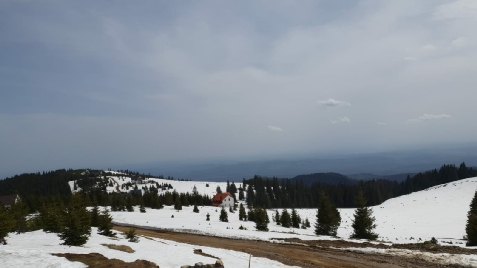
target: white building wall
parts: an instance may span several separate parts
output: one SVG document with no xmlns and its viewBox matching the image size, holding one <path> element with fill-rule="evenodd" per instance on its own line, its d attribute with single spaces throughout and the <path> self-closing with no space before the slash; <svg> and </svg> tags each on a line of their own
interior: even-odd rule
<svg viewBox="0 0 477 268">
<path fill-rule="evenodd" d="M 229 207 L 234 206 L 234 198 L 232 196 L 228 196 L 221 202 L 223 203 L 219 206 L 222 207 Z"/>
</svg>

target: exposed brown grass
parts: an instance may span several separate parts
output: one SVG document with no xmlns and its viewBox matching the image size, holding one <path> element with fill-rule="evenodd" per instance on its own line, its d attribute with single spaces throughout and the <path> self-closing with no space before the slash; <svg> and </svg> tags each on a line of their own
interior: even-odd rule
<svg viewBox="0 0 477 268">
<path fill-rule="evenodd" d="M 83 263 L 92 268 L 109 268 L 113 267 L 134 268 L 155 268 L 160 267 L 152 262 L 144 260 L 137 260 L 133 262 L 128 263 L 121 260 L 115 259 L 109 259 L 100 254 L 96 253 L 84 254 L 78 254 L 67 253 L 63 254 L 51 254 L 59 257 L 64 257 L 70 261 L 75 261 Z"/>
<path fill-rule="evenodd" d="M 133 253 L 135 252 L 131 247 L 124 245 L 107 244 L 100 244 L 107 247 L 111 249 L 117 250 L 129 253 Z"/>
</svg>

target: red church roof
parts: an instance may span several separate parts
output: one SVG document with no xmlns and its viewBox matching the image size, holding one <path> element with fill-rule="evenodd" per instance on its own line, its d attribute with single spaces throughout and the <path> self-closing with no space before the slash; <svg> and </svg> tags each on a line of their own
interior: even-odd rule
<svg viewBox="0 0 477 268">
<path fill-rule="evenodd" d="M 223 192 L 225 193 L 219 193 L 214 196 L 212 200 L 212 204 L 215 206 L 219 206 L 226 197 L 227 197 L 232 195 L 228 192 Z"/>
</svg>

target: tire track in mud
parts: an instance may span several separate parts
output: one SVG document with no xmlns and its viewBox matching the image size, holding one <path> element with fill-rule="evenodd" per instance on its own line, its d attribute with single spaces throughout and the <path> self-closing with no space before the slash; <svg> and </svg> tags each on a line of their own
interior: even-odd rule
<svg viewBox="0 0 477 268">
<path fill-rule="evenodd" d="M 457 265 L 444 265 L 427 261 L 422 258 L 408 258 L 400 256 L 396 256 L 372 253 L 365 253 L 345 250 L 327 247 L 290 244 L 281 244 L 262 241 L 234 239 L 194 234 L 166 231 L 159 229 L 150 229 L 136 228 L 136 233 L 143 236 L 152 237 L 200 246 L 204 246 L 223 249 L 238 251 L 250 254 L 255 257 L 261 257 L 277 261 L 287 265 L 306 267 L 360 268 L 369 267 L 383 268 L 404 267 L 464 267 Z M 115 226 L 114 229 L 125 233 L 130 227 L 126 226 Z M 211 254 L 217 255 L 211 251 Z"/>
</svg>

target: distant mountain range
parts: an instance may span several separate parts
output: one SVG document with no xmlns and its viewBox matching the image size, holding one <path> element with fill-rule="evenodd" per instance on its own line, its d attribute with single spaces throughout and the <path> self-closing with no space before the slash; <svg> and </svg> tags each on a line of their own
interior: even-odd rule
<svg viewBox="0 0 477 268">
<path fill-rule="evenodd" d="M 310 185 L 314 183 L 320 183 L 336 185 L 339 184 L 355 184 L 362 180 L 364 181 L 368 180 L 377 179 L 383 179 L 400 182 L 404 181 L 408 175 L 411 177 L 416 173 L 404 173 L 392 175 L 378 175 L 367 173 L 355 174 L 346 176 L 342 174 L 331 172 L 326 173 L 316 173 L 304 175 L 299 175 L 292 178 L 292 180 L 301 180 L 306 185 Z"/>
<path fill-rule="evenodd" d="M 152 163 L 140 165 L 129 165 L 128 169 L 155 175 L 161 175 L 193 180 L 212 181 L 240 181 L 244 178 L 252 178 L 255 174 L 267 177 L 290 178 L 303 174 L 326 173 L 332 172 L 342 174 L 354 179 L 363 180 L 383 178 L 391 180 L 402 181 L 409 175 L 439 167 L 444 164 L 458 164 L 466 162 L 467 166 L 477 166 L 477 145 L 468 145 L 441 147 L 437 149 L 432 148 L 415 150 L 386 152 L 367 154 L 356 154 L 332 156 L 319 156 L 313 157 L 252 161 L 237 161 L 198 163 Z"/>
<path fill-rule="evenodd" d="M 300 175 L 292 178 L 292 180 L 301 180 L 304 184 L 309 186 L 315 183 L 320 183 L 336 185 L 341 183 L 342 184 L 354 184 L 359 182 L 358 180 L 352 179 L 344 175 L 338 173 L 334 173 L 330 172 L 331 173 L 317 173 L 305 175 Z"/>
</svg>

